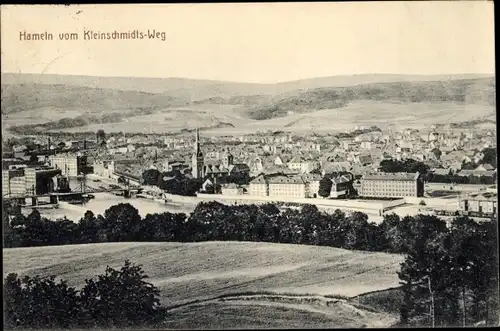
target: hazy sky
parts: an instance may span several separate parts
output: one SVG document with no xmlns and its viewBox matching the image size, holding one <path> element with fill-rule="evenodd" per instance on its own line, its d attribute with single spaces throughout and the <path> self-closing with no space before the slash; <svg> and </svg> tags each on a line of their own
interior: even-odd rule
<svg viewBox="0 0 500 331">
<path fill-rule="evenodd" d="M 494 19 L 492 2 L 444 2 L 353 3 L 212 4 L 45 6 L 1 6 L 1 72 L 69 74 L 103 76 L 182 77 L 253 82 L 273 82 L 315 77 L 369 73 L 425 74 L 494 73 Z M 100 32 L 126 32 L 136 30 L 144 32 L 148 30 L 166 32 L 166 41 L 154 40 L 83 40 L 85 30 Z M 32 33 L 51 32 L 55 38 L 51 41 L 20 41 L 21 31 Z M 79 40 L 60 42 L 58 35 L 62 32 L 79 32 Z"/>
</svg>

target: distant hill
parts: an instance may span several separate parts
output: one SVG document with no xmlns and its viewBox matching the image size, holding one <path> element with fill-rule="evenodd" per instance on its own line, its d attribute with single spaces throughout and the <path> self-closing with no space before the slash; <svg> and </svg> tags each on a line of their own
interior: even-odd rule
<svg viewBox="0 0 500 331">
<path fill-rule="evenodd" d="M 240 95 L 274 95 L 297 90 L 303 90 L 327 87 L 341 87 L 375 83 L 400 82 L 441 81 L 463 79 L 472 79 L 490 77 L 492 75 L 476 74 L 446 75 L 412 75 L 378 74 L 350 75 L 314 78 L 271 84 L 245 83 L 181 78 L 152 78 L 130 77 L 101 77 L 70 75 L 35 74 L 2 73 L 1 85 L 20 84 L 40 84 L 57 85 L 61 84 L 94 88 L 115 89 L 125 91 L 138 91 L 150 93 L 165 93 L 186 99 L 199 100 L 214 97 L 228 97 Z"/>
<path fill-rule="evenodd" d="M 103 112 L 117 110 L 121 110 L 125 111 L 142 108 L 154 108 L 174 106 L 185 104 L 186 103 L 177 98 L 160 94 L 155 94 L 136 91 L 123 91 L 115 89 L 99 88 L 93 88 L 69 85 L 57 84 L 42 84 L 25 83 L 9 85 L 2 84 L 1 88 L 2 114 L 6 114 L 39 108 L 50 107 L 56 110 L 80 110 L 83 112 Z"/>
<path fill-rule="evenodd" d="M 459 104 L 477 104 L 494 106 L 496 102 L 496 88 L 494 78 L 479 78 L 477 79 L 419 82 L 378 83 L 359 85 L 348 87 L 336 87 L 315 89 L 299 92 L 294 95 L 285 97 L 269 104 L 248 110 L 249 117 L 258 120 L 263 120 L 278 117 L 284 117 L 291 114 L 315 111 L 325 109 L 335 109 L 344 107 L 353 101 L 366 100 L 403 103 L 434 103 L 449 102 Z"/>
<path fill-rule="evenodd" d="M 206 128 L 215 131 L 253 131 L 263 129 L 309 130 L 314 127 L 328 129 L 328 121 L 339 125 L 356 124 L 369 118 L 371 126 L 389 120 L 404 123 L 414 119 L 424 123 L 427 119 L 452 118 L 453 112 L 464 106 L 468 113 L 463 119 L 467 121 L 494 114 L 495 108 L 496 89 L 494 77 L 482 75 L 427 76 L 385 75 L 360 75 L 318 78 L 274 84 L 238 83 L 177 78 L 130 78 L 13 74 L 2 74 L 1 96 L 2 100 L 2 127 L 19 132 L 38 130 L 86 130 L 95 131 L 96 127 L 114 124 L 112 129 L 126 132 L 150 130 L 157 132 L 178 132 L 187 126 Z"/>
</svg>

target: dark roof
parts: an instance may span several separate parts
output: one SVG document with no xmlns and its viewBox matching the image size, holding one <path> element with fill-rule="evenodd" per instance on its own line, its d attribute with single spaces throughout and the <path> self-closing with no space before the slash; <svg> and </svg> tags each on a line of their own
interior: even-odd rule
<svg viewBox="0 0 500 331">
<path fill-rule="evenodd" d="M 362 180 L 377 180 L 396 181 L 413 181 L 417 179 L 418 179 L 419 174 L 418 172 L 416 173 L 380 173 L 367 175 L 363 176 Z"/>
</svg>

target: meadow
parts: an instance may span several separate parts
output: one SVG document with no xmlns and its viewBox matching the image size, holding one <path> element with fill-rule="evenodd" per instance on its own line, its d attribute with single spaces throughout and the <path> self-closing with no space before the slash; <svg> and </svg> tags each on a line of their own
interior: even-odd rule
<svg viewBox="0 0 500 331">
<path fill-rule="evenodd" d="M 119 267 L 127 259 L 142 265 L 151 282 L 160 288 L 162 304 L 173 309 L 167 327 L 205 327 L 212 328 L 235 327 L 319 327 L 336 326 L 359 327 L 363 325 L 386 326 L 396 321 L 397 314 L 375 310 L 356 308 L 349 298 L 369 292 L 391 288 L 399 285 L 397 272 L 403 259 L 402 255 L 343 250 L 336 248 L 299 245 L 243 242 L 205 242 L 201 243 L 113 243 L 3 249 L 4 276 L 12 271 L 22 275 L 57 276 L 68 280 L 70 285 L 80 287 L 84 285 L 84 280 L 103 272 L 106 266 Z M 315 296 L 318 300 L 309 300 Z"/>
</svg>

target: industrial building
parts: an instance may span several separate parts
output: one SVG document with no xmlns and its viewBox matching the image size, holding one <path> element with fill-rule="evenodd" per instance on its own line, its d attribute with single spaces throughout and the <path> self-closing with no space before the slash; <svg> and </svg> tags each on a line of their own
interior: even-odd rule
<svg viewBox="0 0 500 331">
<path fill-rule="evenodd" d="M 473 216 L 497 216 L 497 204 L 498 202 L 497 193 L 486 192 L 484 193 L 472 194 L 460 199 L 460 210 L 465 214 Z"/>
<path fill-rule="evenodd" d="M 62 174 L 68 177 L 75 177 L 83 174 L 87 172 L 87 156 L 83 155 L 65 154 L 59 154 L 55 155 L 49 155 L 49 164 L 53 167 L 62 171 Z"/>
<path fill-rule="evenodd" d="M 381 173 L 363 176 L 356 185 L 358 192 L 359 197 L 387 198 L 419 197 L 422 197 L 424 193 L 424 184 L 420 177 L 419 172 L 415 173 Z"/>
<path fill-rule="evenodd" d="M 22 197 L 28 195 L 40 195 L 49 193 L 54 191 L 56 186 L 53 178 L 61 174 L 61 170 L 44 166 L 30 167 L 23 166 L 21 167 L 13 168 L 5 170 L 2 170 L 2 197 Z"/>
</svg>

